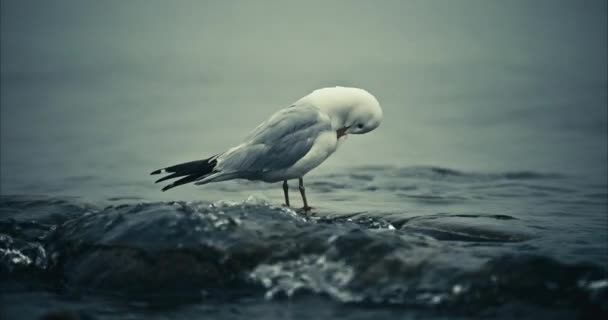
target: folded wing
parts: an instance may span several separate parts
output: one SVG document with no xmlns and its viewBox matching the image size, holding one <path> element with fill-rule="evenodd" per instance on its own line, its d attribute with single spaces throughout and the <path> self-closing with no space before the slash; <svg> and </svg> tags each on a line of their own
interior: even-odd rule
<svg viewBox="0 0 608 320">
<path fill-rule="evenodd" d="M 318 108 L 311 106 L 292 106 L 279 111 L 255 129 L 247 138 L 244 143 L 228 151 L 217 158 L 218 162 L 216 169 L 227 176 L 251 179 L 259 179 L 267 172 L 285 169 L 291 166 L 307 154 L 310 150 L 316 139 L 321 133 L 331 130 L 331 125 L 328 117 L 320 112 Z M 202 178 L 197 184 L 202 184 L 213 181 L 221 180 L 221 175 L 208 179 Z"/>
</svg>

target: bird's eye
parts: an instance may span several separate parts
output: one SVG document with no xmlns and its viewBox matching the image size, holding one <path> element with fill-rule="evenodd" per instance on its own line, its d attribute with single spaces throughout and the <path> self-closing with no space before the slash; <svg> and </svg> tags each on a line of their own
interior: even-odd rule
<svg viewBox="0 0 608 320">
<path fill-rule="evenodd" d="M 362 129 L 364 125 L 363 124 L 359 124 L 356 126 L 358 129 Z"/>
</svg>

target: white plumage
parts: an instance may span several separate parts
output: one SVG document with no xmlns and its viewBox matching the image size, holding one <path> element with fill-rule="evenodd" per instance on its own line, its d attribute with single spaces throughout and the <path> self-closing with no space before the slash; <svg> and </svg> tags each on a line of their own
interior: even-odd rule
<svg viewBox="0 0 608 320">
<path fill-rule="evenodd" d="M 309 209 L 306 200 L 302 177 L 332 155 L 348 134 L 362 134 L 373 130 L 380 125 L 383 114 L 377 99 L 368 92 L 362 89 L 345 87 L 333 87 L 316 90 L 300 99 L 290 106 L 278 111 L 260 125 L 240 144 L 208 159 L 193 161 L 154 171 L 152 174 L 171 173 L 155 182 L 176 178 L 182 178 L 164 187 L 163 191 L 185 183 L 194 182 L 198 185 L 211 182 L 238 179 L 260 180 L 268 182 L 284 181 L 285 202 L 289 206 L 286 180 L 298 178 L 305 209 Z"/>
</svg>

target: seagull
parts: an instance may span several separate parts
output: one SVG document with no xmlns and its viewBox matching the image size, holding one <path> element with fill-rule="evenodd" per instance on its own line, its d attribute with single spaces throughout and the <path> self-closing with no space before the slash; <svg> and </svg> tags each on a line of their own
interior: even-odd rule
<svg viewBox="0 0 608 320">
<path fill-rule="evenodd" d="M 373 95 L 363 89 L 347 87 L 329 87 L 316 90 L 298 100 L 288 107 L 279 110 L 250 133 L 241 144 L 206 159 L 192 161 L 171 166 L 151 172 L 152 175 L 161 174 L 169 174 L 154 182 L 158 183 L 170 179 L 181 178 L 162 188 L 162 192 L 190 182 L 198 185 L 234 179 L 258 180 L 271 183 L 283 181 L 283 189 L 286 207 L 290 207 L 287 180 L 298 178 L 304 211 L 311 210 L 306 197 L 303 176 L 326 160 L 350 134 L 364 134 L 376 129 L 382 121 L 383 113 L 378 101 Z"/>
</svg>

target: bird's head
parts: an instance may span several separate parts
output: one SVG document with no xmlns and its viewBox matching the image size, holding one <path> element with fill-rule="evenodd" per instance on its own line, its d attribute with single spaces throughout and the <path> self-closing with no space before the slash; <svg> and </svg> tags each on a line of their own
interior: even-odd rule
<svg viewBox="0 0 608 320">
<path fill-rule="evenodd" d="M 341 87 L 333 87 L 316 90 L 308 96 L 309 102 L 318 107 L 330 117 L 332 123 L 332 127 L 337 133 L 338 139 L 348 134 L 363 134 L 371 131 L 377 128 L 380 124 L 383 117 L 383 113 L 378 101 L 374 96 L 365 90 L 357 88 Z"/>
</svg>

